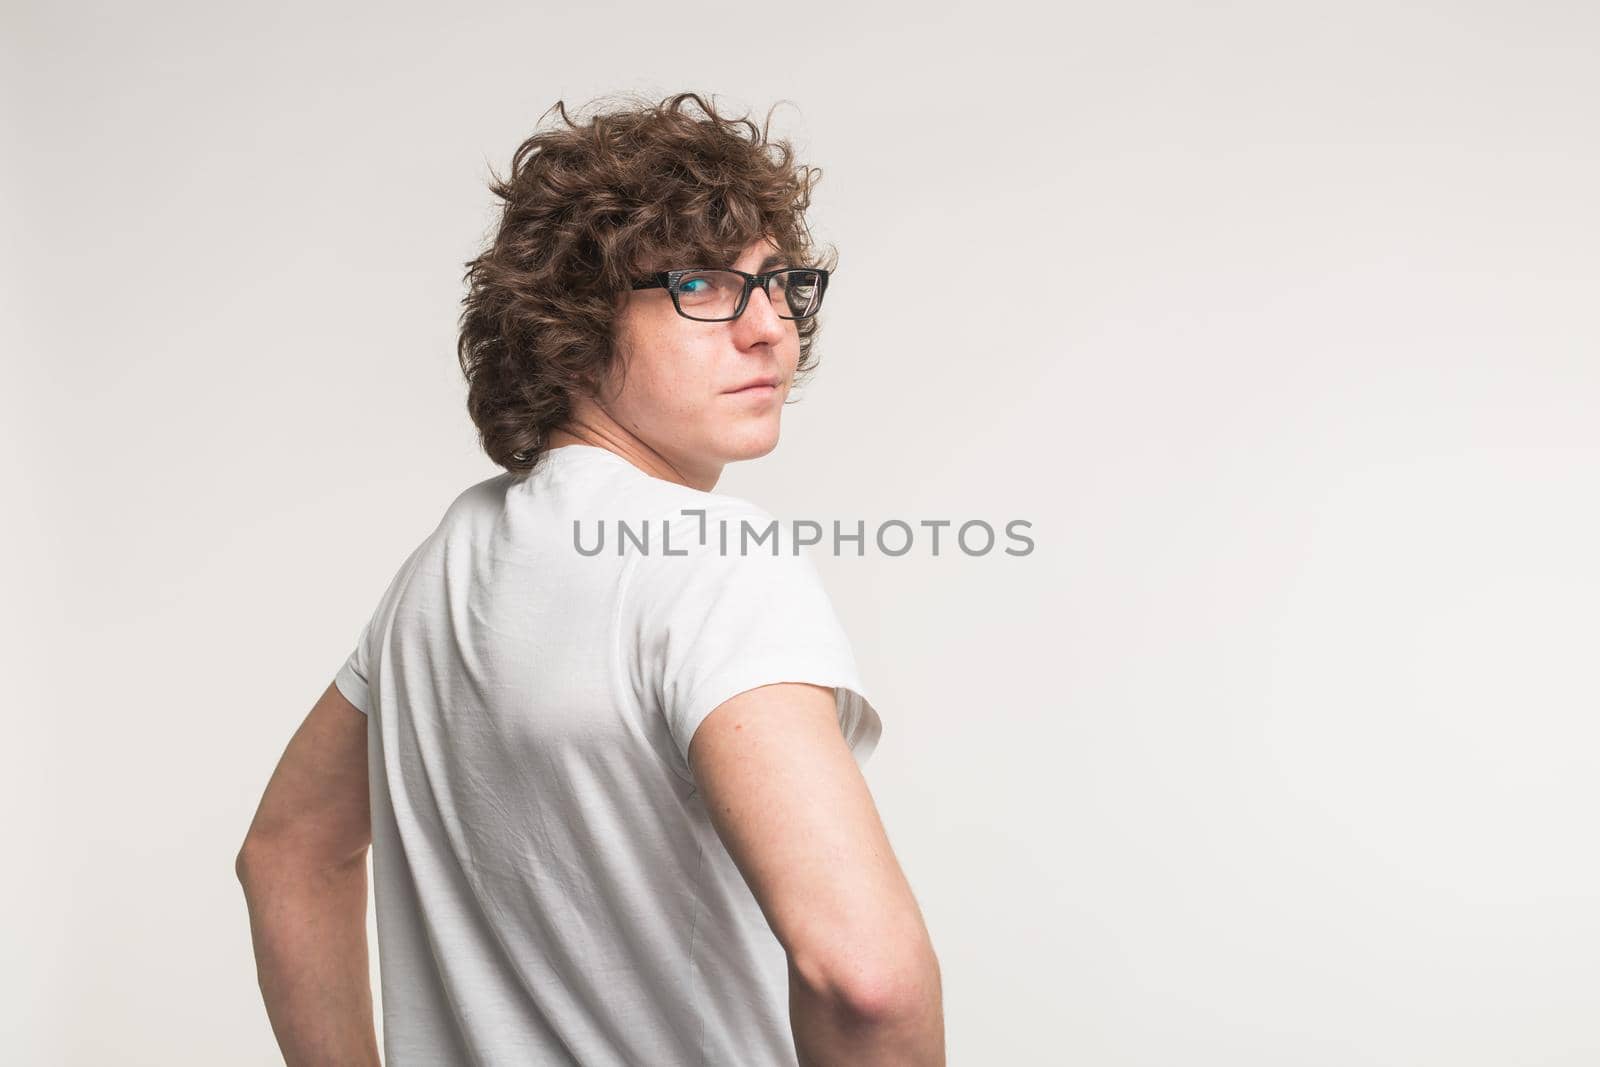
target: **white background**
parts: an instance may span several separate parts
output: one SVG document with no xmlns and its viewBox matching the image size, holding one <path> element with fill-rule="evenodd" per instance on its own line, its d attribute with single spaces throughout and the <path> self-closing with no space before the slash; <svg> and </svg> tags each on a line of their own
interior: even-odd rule
<svg viewBox="0 0 1600 1067">
<path fill-rule="evenodd" d="M 494 221 L 486 182 L 556 100 L 695 89 L 759 118 L 779 98 L 776 128 L 822 171 L 812 227 L 841 254 L 818 350 L 823 364 L 771 457 L 730 468 L 719 487 L 790 518 L 1032 521 L 1032 555 L 817 557 L 887 724 L 867 774 L 940 953 L 951 1064 L 1572 1065 L 1600 1062 L 1600 857 L 1593 824 L 1599 798 L 1600 304 L 1600 14 L 1590 3 L 1001 4 L 4 5 L 0 307 L 4 621 L 4 1050 L 9 1063 L 211 1065 L 279 1062 L 256 985 L 234 855 L 281 747 L 344 659 L 391 574 L 461 489 L 498 471 L 477 450 L 453 349 L 461 272 Z"/>
</svg>

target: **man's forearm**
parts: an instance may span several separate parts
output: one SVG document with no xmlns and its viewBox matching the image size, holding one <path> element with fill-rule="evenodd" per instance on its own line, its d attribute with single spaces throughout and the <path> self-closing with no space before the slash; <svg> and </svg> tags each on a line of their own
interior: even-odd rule
<svg viewBox="0 0 1600 1067">
<path fill-rule="evenodd" d="M 380 1065 L 373 1014 L 366 928 L 367 881 L 366 852 L 336 867 L 319 869 L 273 853 L 247 850 L 237 864 L 248 905 L 259 983 L 274 1033 L 288 1067 L 304 1064 Z"/>
</svg>

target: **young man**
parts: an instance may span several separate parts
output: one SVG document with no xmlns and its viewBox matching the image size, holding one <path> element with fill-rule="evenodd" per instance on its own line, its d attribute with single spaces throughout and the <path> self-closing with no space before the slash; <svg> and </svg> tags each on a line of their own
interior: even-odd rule
<svg viewBox="0 0 1600 1067">
<path fill-rule="evenodd" d="M 789 389 L 809 368 L 829 269 L 814 261 L 803 219 L 813 174 L 746 120 L 728 120 L 692 93 L 656 105 L 635 107 L 536 134 L 518 149 L 510 177 L 492 186 L 506 206 L 492 245 L 470 265 L 459 352 L 484 449 L 506 472 L 465 490 L 399 569 L 339 674 L 288 745 L 239 856 L 269 1018 L 290 1063 L 377 1063 L 364 935 L 368 843 L 376 876 L 386 1052 L 390 1063 L 754 1064 L 943 1064 L 941 975 L 926 928 L 860 772 L 883 728 L 814 566 L 766 511 L 713 490 L 725 464 L 772 452 Z"/>
</svg>

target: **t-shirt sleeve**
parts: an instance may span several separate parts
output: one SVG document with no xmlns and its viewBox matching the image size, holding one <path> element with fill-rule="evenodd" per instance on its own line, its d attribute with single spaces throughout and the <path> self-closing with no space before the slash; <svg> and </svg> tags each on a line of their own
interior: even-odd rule
<svg viewBox="0 0 1600 1067">
<path fill-rule="evenodd" d="M 335 675 L 334 684 L 352 705 L 365 714 L 370 714 L 369 661 L 368 647 L 372 626 L 370 620 L 362 630 L 355 647 Z"/>
<path fill-rule="evenodd" d="M 745 513 L 728 518 L 727 550 L 722 550 L 715 517 L 705 546 L 694 542 L 703 526 L 698 519 L 673 523 L 673 551 L 685 546 L 687 555 L 641 554 L 631 561 L 622 601 L 626 646 L 635 652 L 636 681 L 647 701 L 659 708 L 686 772 L 690 742 L 700 724 L 719 704 L 749 689 L 781 682 L 800 682 L 833 688 L 841 732 L 859 766 L 864 766 L 882 734 L 882 721 L 862 681 L 852 649 L 811 558 L 802 552 L 796 556 L 786 525 L 777 523 L 778 536 L 740 550 L 740 523 L 744 518 L 759 532 L 775 521 L 763 513 Z"/>
<path fill-rule="evenodd" d="M 380 654 L 379 641 L 387 634 L 400 596 L 404 591 L 424 551 L 432 540 L 431 536 L 417 545 L 400 566 L 384 591 L 373 613 L 363 627 L 353 649 L 335 675 L 334 684 L 352 705 L 365 714 L 370 715 L 372 704 L 372 674 Z"/>
</svg>

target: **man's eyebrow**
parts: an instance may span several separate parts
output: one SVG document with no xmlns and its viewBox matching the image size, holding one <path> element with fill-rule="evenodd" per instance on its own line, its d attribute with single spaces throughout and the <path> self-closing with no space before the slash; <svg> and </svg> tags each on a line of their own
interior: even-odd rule
<svg viewBox="0 0 1600 1067">
<path fill-rule="evenodd" d="M 758 272 L 764 272 L 773 267 L 786 262 L 788 257 L 780 253 L 772 253 L 766 257 L 758 268 Z"/>
</svg>

